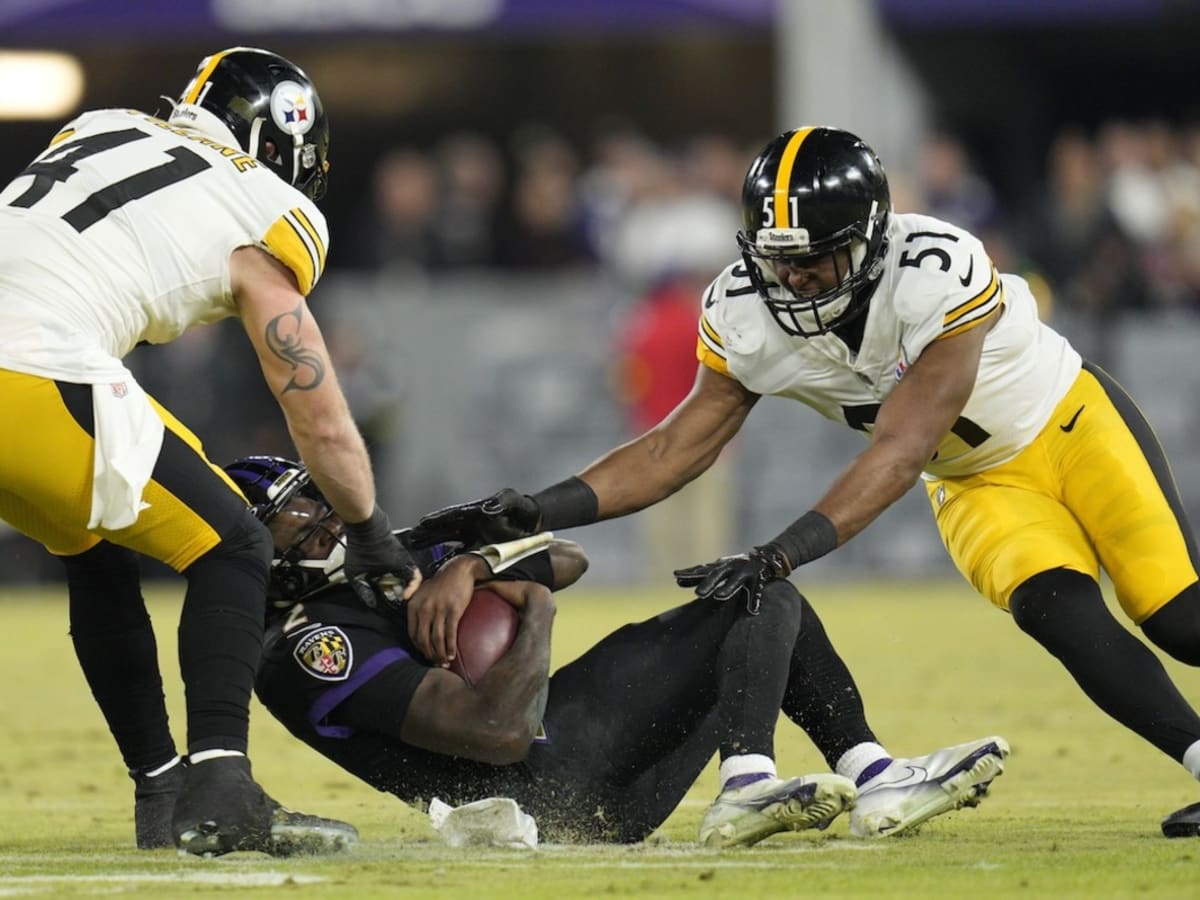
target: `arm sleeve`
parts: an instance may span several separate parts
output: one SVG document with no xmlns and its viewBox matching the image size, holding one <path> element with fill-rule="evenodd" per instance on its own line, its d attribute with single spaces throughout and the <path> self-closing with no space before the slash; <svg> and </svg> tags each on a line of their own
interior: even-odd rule
<svg viewBox="0 0 1200 900">
<path fill-rule="evenodd" d="M 332 727 L 348 729 L 346 736 L 356 731 L 374 732 L 398 739 L 409 706 L 417 688 L 430 669 L 409 659 L 408 664 L 389 665 L 344 698 L 329 714 L 329 723 Z"/>
</svg>

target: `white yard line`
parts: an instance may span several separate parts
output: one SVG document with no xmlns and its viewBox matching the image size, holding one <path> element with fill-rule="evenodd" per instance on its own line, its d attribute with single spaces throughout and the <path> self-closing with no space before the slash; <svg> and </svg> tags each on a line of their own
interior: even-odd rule
<svg viewBox="0 0 1200 900">
<path fill-rule="evenodd" d="M 196 872 L 194 873 L 162 874 L 142 873 L 77 875 L 67 874 L 60 875 L 46 874 L 15 876 L 0 876 L 0 891 L 11 888 L 68 883 L 78 884 L 87 883 L 125 884 L 134 883 L 188 883 L 251 887 L 274 887 L 289 884 L 310 884 L 326 881 L 323 877 L 293 873 L 269 872 L 240 873 L 234 872 Z"/>
</svg>

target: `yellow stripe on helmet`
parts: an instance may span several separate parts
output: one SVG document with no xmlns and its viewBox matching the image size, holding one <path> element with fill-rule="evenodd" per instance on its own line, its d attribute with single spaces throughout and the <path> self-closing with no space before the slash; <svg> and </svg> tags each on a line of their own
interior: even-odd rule
<svg viewBox="0 0 1200 900">
<path fill-rule="evenodd" d="M 210 77 L 217 66 L 224 57 L 229 54 L 232 50 L 225 50 L 212 55 L 202 62 L 201 67 L 197 74 L 185 91 L 181 103 L 194 104 L 198 101 L 201 90 Z"/>
<path fill-rule="evenodd" d="M 785 147 L 779 163 L 774 191 L 775 227 L 783 229 L 796 227 L 789 219 L 789 200 L 791 174 L 795 160 L 804 141 L 813 130 L 812 126 L 795 130 Z"/>
</svg>

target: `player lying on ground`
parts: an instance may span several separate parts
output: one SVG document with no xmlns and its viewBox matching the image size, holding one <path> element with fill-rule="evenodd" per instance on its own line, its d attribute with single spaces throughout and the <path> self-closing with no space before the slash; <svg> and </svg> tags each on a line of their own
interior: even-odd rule
<svg viewBox="0 0 1200 900">
<path fill-rule="evenodd" d="M 606 454 L 575 476 L 529 497 L 512 490 L 432 514 L 414 530 L 414 542 L 479 535 L 494 542 L 626 515 L 661 501 L 709 468 L 764 394 L 788 397 L 870 436 L 870 441 L 808 511 L 775 537 L 745 552 L 675 572 L 702 597 L 759 603 L 768 584 L 843 545 L 922 479 L 944 543 L 958 568 L 975 587 L 1060 661 L 1096 705 L 1200 778 L 1200 717 L 1181 695 L 1156 656 L 1108 612 L 1099 583 L 1101 567 L 1111 577 L 1120 607 L 1150 641 L 1182 663 L 1200 666 L 1200 554 L 1162 448 L 1132 399 L 1108 374 L 1082 358 L 1066 339 L 1038 319 L 1036 301 L 1021 277 L 999 274 L 979 239 L 950 223 L 919 214 L 892 214 L 887 177 L 873 150 L 855 136 L 836 128 L 804 127 L 780 134 L 752 161 L 743 186 L 743 228 L 736 237 L 742 252 L 705 290 L 699 322 L 697 378 L 692 392 L 655 428 Z M 1200 802 L 1166 816 L 1161 828 L 1168 837 L 1200 835 Z"/>
<path fill-rule="evenodd" d="M 703 817 L 699 840 L 709 846 L 748 845 L 779 831 L 823 826 L 850 807 L 850 829 L 859 837 L 900 833 L 940 813 L 978 803 L 1002 768 L 1009 747 L 1000 737 L 985 738 L 915 759 L 893 760 L 868 728 L 858 690 L 807 601 L 787 581 L 773 584 L 759 615 L 749 615 L 742 604 L 695 600 L 649 620 L 620 628 L 570 664 L 548 675 L 554 589 L 566 588 L 584 572 L 587 560 L 576 544 L 560 540 L 495 579 L 483 559 L 457 545 L 439 545 L 417 558 L 428 576 L 417 598 L 397 610 L 367 608 L 337 576 L 342 526 L 298 463 L 258 456 L 226 467 L 273 534 L 277 555 L 270 589 L 275 604 L 256 687 L 261 701 L 296 737 L 373 786 L 420 808 L 435 796 L 455 806 L 495 795 L 513 798 L 537 820 L 542 836 L 555 841 L 640 841 L 664 822 L 716 752 L 720 752 L 722 791 Z M 444 601 L 465 604 L 479 582 L 486 582 L 520 610 L 520 627 L 514 645 L 475 686 L 427 660 L 442 637 L 423 611 Z M 781 710 L 808 732 L 837 773 L 779 779 L 774 764 L 774 732 Z"/>
</svg>

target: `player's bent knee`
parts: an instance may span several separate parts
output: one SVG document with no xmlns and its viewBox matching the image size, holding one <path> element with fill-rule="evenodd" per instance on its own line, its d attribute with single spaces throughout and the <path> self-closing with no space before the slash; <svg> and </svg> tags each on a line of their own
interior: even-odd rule
<svg viewBox="0 0 1200 900">
<path fill-rule="evenodd" d="M 1177 660 L 1193 666 L 1200 666 L 1200 582 L 1194 582 L 1142 623 L 1142 631 L 1150 641 Z"/>
<path fill-rule="evenodd" d="M 251 510 L 246 509 L 217 545 L 193 563 L 183 573 L 189 580 L 208 575 L 220 570 L 235 571 L 241 576 L 252 575 L 261 581 L 264 592 L 274 552 L 272 536 L 265 525 L 256 518 Z"/>
<path fill-rule="evenodd" d="M 1011 595 L 1009 606 L 1014 622 L 1026 633 L 1052 651 L 1065 643 L 1072 643 L 1077 639 L 1081 626 L 1096 614 L 1108 616 L 1099 585 L 1089 575 L 1063 568 L 1058 568 L 1037 574 L 1024 582 Z"/>
<path fill-rule="evenodd" d="M 788 627 L 798 630 L 801 624 L 803 605 L 803 599 L 794 585 L 788 580 L 778 580 L 770 583 L 765 588 L 759 614 L 760 618 L 765 615 L 778 627 Z"/>
</svg>

